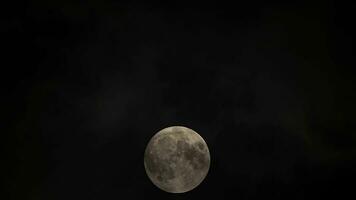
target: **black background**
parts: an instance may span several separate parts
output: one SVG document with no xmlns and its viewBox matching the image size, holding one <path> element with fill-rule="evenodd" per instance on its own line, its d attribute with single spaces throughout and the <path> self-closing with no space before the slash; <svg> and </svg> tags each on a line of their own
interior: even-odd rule
<svg viewBox="0 0 356 200">
<path fill-rule="evenodd" d="M 2 146 L 5 153 L 3 169 L 6 186 L 5 199 L 166 199 L 344 199 L 353 193 L 355 178 L 355 123 L 356 99 L 355 92 L 353 20 L 355 6 L 337 1 L 304 2 L 252 1 L 194 3 L 186 1 L 151 3 L 100 1 L 86 1 L 78 2 L 57 0 L 49 1 L 34 0 L 25 2 L 11 2 L 3 6 L 2 41 L 3 52 L 1 79 L 3 87 L 2 111 L 6 134 Z M 201 185 L 188 193 L 180 194 L 165 193 L 154 186 L 146 176 L 143 165 L 143 152 L 148 141 L 158 130 L 173 125 L 184 125 L 196 131 L 207 141 L 211 154 L 211 167 L 208 175 Z"/>
</svg>

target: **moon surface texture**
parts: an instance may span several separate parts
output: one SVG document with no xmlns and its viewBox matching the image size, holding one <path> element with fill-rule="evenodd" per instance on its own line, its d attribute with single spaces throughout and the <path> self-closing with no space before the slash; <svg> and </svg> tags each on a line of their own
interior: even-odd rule
<svg viewBox="0 0 356 200">
<path fill-rule="evenodd" d="M 144 164 L 146 172 L 151 181 L 159 188 L 167 192 L 174 193 L 183 193 L 191 190 L 198 186 L 204 179 L 209 171 L 210 163 L 210 155 L 208 147 L 203 138 L 197 133 L 191 129 L 181 126 L 173 126 L 163 129 L 154 135 L 149 142 L 146 148 L 144 158 Z"/>
</svg>

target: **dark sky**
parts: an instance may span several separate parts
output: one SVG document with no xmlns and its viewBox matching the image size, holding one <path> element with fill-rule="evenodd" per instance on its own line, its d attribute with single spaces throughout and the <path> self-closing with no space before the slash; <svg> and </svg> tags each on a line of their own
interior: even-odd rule
<svg viewBox="0 0 356 200">
<path fill-rule="evenodd" d="M 193 3 L 186 1 L 151 3 L 100 1 L 83 1 L 79 3 L 60 0 L 33 0 L 22 3 L 15 1 L 3 8 L 2 41 L 3 53 L 1 79 L 4 88 L 1 100 L 5 135 L 2 146 L 5 153 L 4 178 L 6 185 L 5 199 L 67 200 L 149 199 L 291 199 L 343 199 L 353 193 L 356 175 L 355 70 L 353 19 L 355 6 L 343 4 L 339 1 L 304 2 L 300 1 L 238 1 L 234 4 L 218 3 Z M 188 193 L 175 195 L 163 192 L 154 186 L 145 174 L 143 163 L 143 153 L 150 138 L 158 131 L 172 125 L 182 125 L 193 129 L 205 139 L 211 152 L 211 167 L 208 175 L 200 186 Z"/>
</svg>

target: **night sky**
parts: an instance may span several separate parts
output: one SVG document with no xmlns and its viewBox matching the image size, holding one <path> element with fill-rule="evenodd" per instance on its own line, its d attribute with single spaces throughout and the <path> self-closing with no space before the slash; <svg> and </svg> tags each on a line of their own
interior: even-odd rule
<svg viewBox="0 0 356 200">
<path fill-rule="evenodd" d="M 187 1 L 152 3 L 101 1 L 83 1 L 79 3 L 61 0 L 34 0 L 25 2 L 12 1 L 3 7 L 2 40 L 3 47 L 1 81 L 4 88 L 1 100 L 5 140 L 1 140 L 4 155 L 2 163 L 5 185 L 4 199 L 35 200 L 190 199 L 235 199 L 252 200 L 271 199 L 276 200 L 329 199 L 344 199 L 348 196 L 354 196 L 356 172 L 356 97 L 354 21 L 354 5 L 333 1 L 306 2 L 298 1 L 239 1 L 232 3 L 194 3 Z M 194 190 L 181 194 L 172 194 L 162 191 L 152 184 L 144 171 L 143 154 L 149 139 L 159 130 L 172 125 L 186 126 L 198 132 L 207 142 L 211 155 L 211 167 L 206 179 Z"/>
</svg>

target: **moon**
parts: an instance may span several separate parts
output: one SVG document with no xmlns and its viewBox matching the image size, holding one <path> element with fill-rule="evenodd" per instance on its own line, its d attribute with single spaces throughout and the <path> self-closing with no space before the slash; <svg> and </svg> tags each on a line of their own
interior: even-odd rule
<svg viewBox="0 0 356 200">
<path fill-rule="evenodd" d="M 161 130 L 152 137 L 147 146 L 144 155 L 144 167 L 149 178 L 153 183 L 156 186 L 164 191 L 172 193 L 182 193 L 187 192 L 195 188 L 205 179 L 210 167 L 210 155 L 208 147 L 203 138 L 197 133 L 191 129 L 181 126 L 172 126 Z"/>
</svg>

